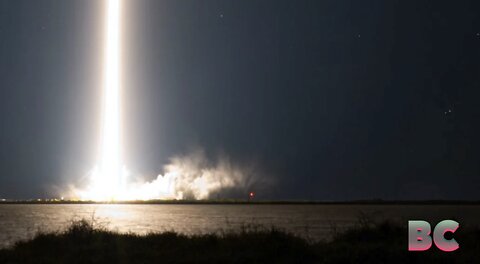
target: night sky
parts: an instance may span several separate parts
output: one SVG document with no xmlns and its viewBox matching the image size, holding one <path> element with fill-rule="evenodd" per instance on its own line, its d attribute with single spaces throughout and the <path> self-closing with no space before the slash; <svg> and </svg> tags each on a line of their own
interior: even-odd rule
<svg viewBox="0 0 480 264">
<path fill-rule="evenodd" d="M 131 171 L 155 178 L 172 156 L 186 154 L 193 149 L 203 148 L 209 156 L 228 155 L 232 161 L 241 164 L 255 163 L 259 167 L 258 178 L 267 175 L 276 179 L 264 198 L 334 200 L 365 199 L 480 199 L 480 3 L 476 1 L 370 1 L 345 0 L 289 1 L 272 0 L 224 1 L 170 0 L 166 1 L 124 0 L 123 29 L 123 112 L 125 163 Z M 99 136 L 102 75 L 103 21 L 103 3 L 97 0 L 0 0 L 0 198 L 41 198 L 54 196 L 58 188 L 79 181 L 95 163 Z"/>
</svg>

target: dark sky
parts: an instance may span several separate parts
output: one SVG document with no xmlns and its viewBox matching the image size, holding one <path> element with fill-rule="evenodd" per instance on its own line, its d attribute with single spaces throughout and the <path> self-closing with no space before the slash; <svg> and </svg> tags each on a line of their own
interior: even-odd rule
<svg viewBox="0 0 480 264">
<path fill-rule="evenodd" d="M 202 148 L 213 157 L 223 152 L 237 163 L 259 163 L 262 172 L 275 178 L 277 183 L 269 194 L 271 198 L 336 200 L 381 198 L 388 199 L 480 199 L 480 3 L 476 1 L 372 1 L 340 0 L 292 1 L 271 0 L 224 1 L 170 0 L 164 1 L 124 0 L 123 86 L 125 162 L 131 171 L 153 177 L 158 174 L 171 156 L 188 153 L 192 148 Z M 99 132 L 103 33 L 103 4 L 97 0 L 0 0 L 0 198 L 31 198 L 52 196 L 56 187 L 74 183 L 94 165 Z"/>
</svg>

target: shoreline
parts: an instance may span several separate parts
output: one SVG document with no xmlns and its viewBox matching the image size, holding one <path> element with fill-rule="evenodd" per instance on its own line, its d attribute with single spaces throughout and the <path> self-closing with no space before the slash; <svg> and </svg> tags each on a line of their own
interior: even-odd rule
<svg viewBox="0 0 480 264">
<path fill-rule="evenodd" d="M 76 204 L 99 204 L 140 205 L 221 205 L 480 205 L 480 200 L 476 201 L 456 200 L 421 200 L 417 201 L 411 200 L 400 200 L 396 201 L 390 200 L 364 200 L 342 201 L 314 201 L 280 200 L 276 201 L 262 200 L 257 201 L 235 200 L 164 200 L 132 201 L 84 201 L 66 200 L 44 199 L 36 199 L 34 200 L 0 200 L 0 205 L 17 204 L 49 204 L 53 205 L 57 204 L 61 205 Z"/>
</svg>

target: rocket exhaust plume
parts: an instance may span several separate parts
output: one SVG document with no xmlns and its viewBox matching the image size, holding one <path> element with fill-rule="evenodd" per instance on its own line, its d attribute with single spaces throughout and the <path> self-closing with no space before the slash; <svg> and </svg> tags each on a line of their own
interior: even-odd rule
<svg viewBox="0 0 480 264">
<path fill-rule="evenodd" d="M 120 18 L 120 0 L 107 0 L 106 29 L 104 84 L 103 121 L 100 155 L 99 174 L 101 184 L 105 198 L 115 199 L 119 194 L 121 190 L 121 183 L 120 140 Z"/>
<path fill-rule="evenodd" d="M 150 182 L 146 181 L 127 181 L 127 174 L 122 164 L 121 126 L 121 47 L 120 43 L 121 37 L 121 0 L 106 0 L 105 29 L 103 99 L 101 141 L 99 147 L 97 166 L 88 174 L 89 181 L 86 187 L 81 189 L 71 187 L 69 193 L 63 196 L 75 199 L 100 201 L 166 199 L 208 199 L 214 192 L 218 195 L 225 192 L 248 193 L 252 185 L 258 183 L 254 172 L 248 168 L 241 169 L 230 162 L 227 158 L 223 157 L 215 164 L 210 163 L 202 151 L 198 151 L 189 155 L 172 158 L 170 164 L 165 166 L 164 175 L 158 175 L 156 179 Z"/>
<path fill-rule="evenodd" d="M 98 157 L 98 163 L 91 174 L 91 185 L 88 190 L 84 193 L 82 198 L 94 200 L 114 200 L 119 198 L 123 187 L 121 163 L 120 118 L 120 47 L 121 5 L 120 0 L 106 0 L 105 32 L 104 65 L 103 102 L 101 139 Z"/>
</svg>

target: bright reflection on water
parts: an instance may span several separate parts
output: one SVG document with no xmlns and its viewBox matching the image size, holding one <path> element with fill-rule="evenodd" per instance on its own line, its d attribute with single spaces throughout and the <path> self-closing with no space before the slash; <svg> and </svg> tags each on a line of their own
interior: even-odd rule
<svg viewBox="0 0 480 264">
<path fill-rule="evenodd" d="M 39 231 L 58 231 L 63 229 L 74 219 L 86 218 L 91 219 L 93 215 L 99 222 L 106 224 L 109 229 L 124 232 L 132 232 L 143 234 L 150 232 L 173 231 L 189 234 L 195 234 L 225 230 L 237 229 L 246 224 L 255 224 L 267 226 L 274 225 L 302 236 L 314 239 L 322 239 L 330 237 L 333 224 L 340 229 L 355 224 L 361 212 L 375 219 L 394 219 L 405 223 L 409 219 L 423 219 L 433 221 L 437 221 L 454 217 L 464 224 L 466 220 L 472 223 L 480 223 L 480 206 L 445 206 L 434 205 L 430 206 L 380 205 L 0 205 L 0 248 L 10 245 L 16 241 L 33 237 Z"/>
</svg>

